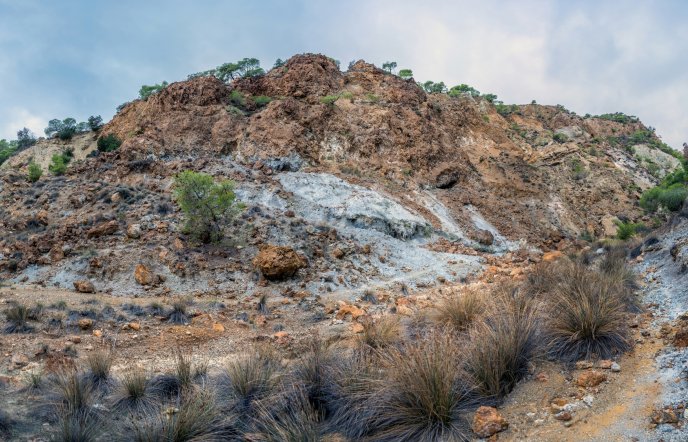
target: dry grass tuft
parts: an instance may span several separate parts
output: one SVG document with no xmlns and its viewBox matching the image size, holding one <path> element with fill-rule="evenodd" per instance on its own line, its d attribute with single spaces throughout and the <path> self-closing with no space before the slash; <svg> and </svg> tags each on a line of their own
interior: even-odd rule
<svg viewBox="0 0 688 442">
<path fill-rule="evenodd" d="M 470 343 L 466 352 L 465 367 L 474 380 L 482 396 L 496 400 L 510 392 L 518 381 L 527 374 L 529 361 L 538 354 L 540 347 L 538 304 L 536 300 L 515 287 L 501 287 L 493 294 L 494 302 L 484 320 L 474 325 L 469 332 Z"/>
<path fill-rule="evenodd" d="M 152 396 L 151 385 L 147 376 L 143 370 L 134 368 L 124 373 L 117 388 L 113 393 L 111 398 L 113 410 L 131 413 L 148 413 L 152 412 L 156 405 L 156 403 Z"/>
<path fill-rule="evenodd" d="M 603 274 L 596 273 L 578 264 L 570 264 L 562 276 L 565 283 L 561 284 L 550 301 L 551 314 L 548 326 L 549 334 L 549 351 L 551 356 L 566 362 L 573 362 L 579 359 L 598 358 L 608 358 L 630 349 L 632 345 L 626 323 L 626 312 L 625 293 L 619 286 Z"/>
<path fill-rule="evenodd" d="M 485 313 L 487 306 L 487 302 L 483 293 L 473 290 L 467 290 L 462 293 L 445 300 L 437 308 L 433 318 L 435 322 L 452 327 L 455 331 L 466 331 L 475 320 L 479 318 Z"/>
<path fill-rule="evenodd" d="M 445 332 L 433 332 L 423 340 L 397 348 L 392 348 L 383 355 L 385 369 L 383 381 L 377 382 L 377 388 L 371 392 L 369 402 L 360 408 L 359 434 L 364 431 L 369 439 L 379 441 L 456 440 L 465 440 L 470 435 L 464 414 L 474 406 L 473 388 L 466 373 L 461 369 L 462 349 L 458 346 L 455 334 Z"/>
<path fill-rule="evenodd" d="M 4 311 L 4 313 L 8 323 L 4 329 L 5 333 L 26 333 L 31 331 L 34 329 L 27 324 L 32 311 L 26 305 L 20 304 L 16 304 Z"/>
<path fill-rule="evenodd" d="M 96 389 L 109 389 L 112 385 L 112 379 L 110 375 L 110 371 L 112 366 L 113 360 L 111 353 L 104 351 L 97 351 L 88 355 L 87 360 L 88 370 L 86 373 L 86 377 Z"/>
<path fill-rule="evenodd" d="M 386 316 L 377 320 L 367 319 L 363 324 L 363 331 L 358 337 L 359 344 L 366 348 L 381 349 L 397 344 L 401 338 L 401 327 L 398 318 L 394 316 Z"/>
</svg>

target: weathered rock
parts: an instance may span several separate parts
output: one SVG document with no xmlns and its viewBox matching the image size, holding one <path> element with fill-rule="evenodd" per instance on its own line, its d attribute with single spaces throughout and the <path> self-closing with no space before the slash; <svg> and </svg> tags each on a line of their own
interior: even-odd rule
<svg viewBox="0 0 688 442">
<path fill-rule="evenodd" d="M 346 304 L 340 306 L 335 318 L 339 319 L 343 319 L 350 315 L 352 320 L 356 320 L 357 319 L 366 313 L 363 309 L 359 308 L 354 305 Z"/>
<path fill-rule="evenodd" d="M 506 430 L 508 427 L 508 423 L 494 407 L 480 406 L 474 416 L 472 424 L 472 431 L 478 436 L 482 438 L 488 438 L 499 432 Z"/>
<path fill-rule="evenodd" d="M 494 244 L 494 235 L 490 231 L 482 229 L 478 229 L 472 237 L 480 244 L 488 246 Z"/>
<path fill-rule="evenodd" d="M 87 280 L 78 280 L 73 282 L 74 287 L 77 292 L 82 293 L 95 293 L 95 287 L 93 283 Z"/>
<path fill-rule="evenodd" d="M 607 380 L 607 376 L 603 373 L 599 371 L 595 370 L 590 370 L 582 373 L 578 375 L 575 381 L 576 385 L 587 388 L 596 386 Z"/>
<path fill-rule="evenodd" d="M 288 247 L 271 245 L 265 245 L 261 247 L 259 252 L 253 260 L 253 264 L 257 267 L 266 279 L 277 280 L 287 278 L 292 276 L 300 269 L 306 266 L 305 259 L 295 252 L 292 248 Z"/>
<path fill-rule="evenodd" d="M 137 283 L 144 286 L 148 286 L 153 285 L 158 282 L 156 276 L 148 267 L 143 264 L 138 264 L 135 269 L 134 274 L 135 279 Z"/>
<path fill-rule="evenodd" d="M 140 238 L 140 237 L 142 233 L 140 224 L 132 224 L 128 226 L 127 231 L 127 235 L 129 238 L 136 239 Z"/>
<path fill-rule="evenodd" d="M 611 371 L 614 372 L 619 372 L 621 371 L 621 367 L 617 362 L 613 362 L 610 367 Z"/>
<path fill-rule="evenodd" d="M 16 354 L 11 357 L 10 365 L 10 369 L 18 369 L 23 367 L 29 364 L 29 358 L 24 354 Z"/>
<path fill-rule="evenodd" d="M 79 328 L 83 330 L 87 330 L 91 328 L 93 326 L 94 322 L 92 319 L 88 318 L 83 318 L 78 320 L 78 324 Z"/>
<path fill-rule="evenodd" d="M 679 416 L 673 408 L 668 407 L 663 409 L 654 410 L 651 416 L 651 420 L 654 424 L 677 423 L 679 419 Z"/>
<path fill-rule="evenodd" d="M 87 233 L 87 238 L 94 238 L 112 234 L 116 232 L 119 228 L 119 223 L 115 220 L 111 220 L 99 224 L 90 229 Z"/>
</svg>

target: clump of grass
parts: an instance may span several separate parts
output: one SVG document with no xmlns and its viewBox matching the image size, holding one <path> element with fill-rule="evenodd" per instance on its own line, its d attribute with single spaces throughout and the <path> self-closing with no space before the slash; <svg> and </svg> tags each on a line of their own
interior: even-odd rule
<svg viewBox="0 0 688 442">
<path fill-rule="evenodd" d="M 172 398 L 190 392 L 193 388 L 193 384 L 195 377 L 194 366 L 191 355 L 185 353 L 178 349 L 175 353 L 175 364 L 173 373 L 160 375 L 153 379 L 152 384 L 153 391 L 159 396 L 165 398 Z"/>
<path fill-rule="evenodd" d="M 475 324 L 469 332 L 469 344 L 465 356 L 465 367 L 475 382 L 481 395 L 495 400 L 502 397 L 511 391 L 517 382 L 527 374 L 529 361 L 539 352 L 541 335 L 539 328 L 538 305 L 535 300 L 516 288 L 507 286 L 496 290 L 493 294 L 494 302 L 484 320 Z"/>
<path fill-rule="evenodd" d="M 29 372 L 26 376 L 26 390 L 34 392 L 39 391 L 42 389 L 44 383 L 43 382 L 44 378 L 43 371 L 39 369 L 34 369 Z"/>
<path fill-rule="evenodd" d="M 137 368 L 133 368 L 123 374 L 119 384 L 112 396 L 113 409 L 120 411 L 131 412 L 152 412 L 155 406 L 155 402 L 151 394 L 151 388 L 149 380 L 146 374 L 143 370 Z"/>
<path fill-rule="evenodd" d="M 4 328 L 5 333 L 26 333 L 32 331 L 33 329 L 28 323 L 30 314 L 30 310 L 25 304 L 16 304 L 4 311 L 4 313 L 8 323 Z"/>
<path fill-rule="evenodd" d="M 113 360 L 111 353 L 103 351 L 97 351 L 88 355 L 87 360 L 88 370 L 85 374 L 86 379 L 98 390 L 109 390 L 112 385 L 112 379 L 110 375 L 110 372 Z"/>
<path fill-rule="evenodd" d="M 82 411 L 77 411 L 67 408 L 61 410 L 58 416 L 57 428 L 54 440 L 69 442 L 95 442 L 104 434 L 112 435 L 112 431 L 103 427 L 105 423 L 101 415 L 92 410 Z"/>
<path fill-rule="evenodd" d="M 612 286 L 617 288 L 621 293 L 621 298 L 623 303 L 628 311 L 636 313 L 641 312 L 641 302 L 638 296 L 639 287 L 636 275 L 630 268 L 627 263 L 626 256 L 626 252 L 624 248 L 617 247 L 609 250 L 605 255 L 599 265 L 599 269 L 601 274 Z"/>
<path fill-rule="evenodd" d="M 164 315 L 164 306 L 160 303 L 156 301 L 152 301 L 147 307 L 148 312 L 152 315 L 156 316 L 160 316 Z"/>
<path fill-rule="evenodd" d="M 458 295 L 447 299 L 439 305 L 435 314 L 434 319 L 438 323 L 450 326 L 457 331 L 466 331 L 471 324 L 485 312 L 487 305 L 484 295 L 476 290 L 468 290 Z"/>
<path fill-rule="evenodd" d="M 369 289 L 366 289 L 361 299 L 364 302 L 368 302 L 374 305 L 378 304 L 379 301 L 377 297 L 373 291 Z"/>
<path fill-rule="evenodd" d="M 376 321 L 370 320 L 363 322 L 363 331 L 358 337 L 359 343 L 366 347 L 374 349 L 382 349 L 394 345 L 400 341 L 401 327 L 398 319 L 393 316 L 385 316 Z"/>
<path fill-rule="evenodd" d="M 56 374 L 51 380 L 51 388 L 49 396 L 51 403 L 56 407 L 63 410 L 68 410 L 72 413 L 85 413 L 92 407 L 94 396 L 94 392 L 93 387 L 90 382 L 75 371 L 64 371 Z"/>
<path fill-rule="evenodd" d="M 318 337 L 316 337 L 309 343 L 309 347 L 305 355 L 300 358 L 291 374 L 293 379 L 293 383 L 304 391 L 308 400 L 314 409 L 323 417 L 327 416 L 330 410 L 330 399 L 332 395 L 330 377 L 332 367 L 334 363 L 334 357 L 329 346 Z"/>
<path fill-rule="evenodd" d="M 172 303 L 172 309 L 168 316 L 168 321 L 175 324 L 184 324 L 188 322 L 187 309 L 187 303 L 183 300 L 177 300 Z"/>
<path fill-rule="evenodd" d="M 131 430 L 126 436 L 128 440 L 141 442 L 180 441 L 204 441 L 239 440 L 237 431 L 233 427 L 230 420 L 220 413 L 216 405 L 214 396 L 206 389 L 191 393 L 188 397 L 183 397 L 177 407 L 169 410 L 164 414 L 153 414 L 141 421 L 135 421 Z"/>
<path fill-rule="evenodd" d="M 31 320 L 37 321 L 41 319 L 42 314 L 44 310 L 44 306 L 42 303 L 38 303 L 33 306 L 33 307 L 29 309 L 27 317 L 30 321 Z"/>
<path fill-rule="evenodd" d="M 0 436 L 3 436 L 9 439 L 12 433 L 12 429 L 15 424 L 14 420 L 8 413 L 3 410 L 0 410 Z"/>
<path fill-rule="evenodd" d="M 527 277 L 524 287 L 525 291 L 534 296 L 538 296 L 552 293 L 561 280 L 560 273 L 561 262 L 541 262 L 532 268 Z"/>
<path fill-rule="evenodd" d="M 265 293 L 260 296 L 259 301 L 256 308 L 261 315 L 269 315 L 270 311 L 267 305 L 267 298 L 268 300 L 267 293 L 266 295 Z"/>
<path fill-rule="evenodd" d="M 462 350 L 458 347 L 456 336 L 446 332 L 435 332 L 421 341 L 410 343 L 401 348 L 393 348 L 384 355 L 385 370 L 384 379 L 370 397 L 371 403 L 360 407 L 359 434 L 365 433 L 369 439 L 379 441 L 454 440 L 467 440 L 470 434 L 464 414 L 474 405 L 471 381 L 461 368 L 460 362 Z"/>
<path fill-rule="evenodd" d="M 622 292 L 619 287 L 603 277 L 577 264 L 571 263 L 566 273 L 561 276 L 568 281 L 556 290 L 550 302 L 552 313 L 548 324 L 549 342 L 549 352 L 551 356 L 566 362 L 572 362 L 584 358 L 610 358 L 619 353 L 629 350 L 632 345 L 626 324 L 625 305 Z"/>
<path fill-rule="evenodd" d="M 59 301 L 55 303 L 50 305 L 51 308 L 62 311 L 66 310 L 68 306 L 67 305 L 66 301 L 62 300 L 59 300 Z"/>
<path fill-rule="evenodd" d="M 261 405 L 258 409 L 256 421 L 257 430 L 262 440 L 273 442 L 317 442 L 323 440 L 320 428 L 320 414 L 312 408 L 306 393 L 301 390 L 295 390 L 277 404 L 271 406 Z"/>
<path fill-rule="evenodd" d="M 242 418 L 252 418 L 255 411 L 255 404 L 268 397 L 277 389 L 280 377 L 277 362 L 269 354 L 256 354 L 241 360 L 233 361 L 228 365 L 221 381 L 223 400 L 227 402 L 230 409 L 237 411 Z"/>
</svg>

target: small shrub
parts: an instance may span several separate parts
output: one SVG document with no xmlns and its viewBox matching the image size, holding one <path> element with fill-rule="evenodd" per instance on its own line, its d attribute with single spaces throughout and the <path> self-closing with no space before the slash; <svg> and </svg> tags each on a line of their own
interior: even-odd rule
<svg viewBox="0 0 688 442">
<path fill-rule="evenodd" d="M 26 376 L 26 389 L 30 391 L 38 391 L 42 389 L 44 383 L 43 380 L 44 380 L 43 371 L 38 369 L 34 369 L 29 372 Z"/>
<path fill-rule="evenodd" d="M 103 126 L 103 122 L 102 118 L 99 114 L 98 116 L 90 116 L 87 121 L 87 123 L 91 131 L 95 132 L 99 131 L 102 127 Z"/>
<path fill-rule="evenodd" d="M 240 108 L 244 108 L 246 105 L 246 99 L 243 93 L 242 93 L 236 89 L 231 91 L 229 96 L 229 100 L 231 104 Z"/>
<path fill-rule="evenodd" d="M 520 290 L 506 286 L 495 292 L 495 302 L 485 320 L 478 323 L 470 330 L 470 345 L 467 350 L 465 358 L 466 369 L 475 381 L 480 393 L 487 398 L 498 399 L 508 394 L 519 380 L 527 374 L 529 360 L 538 354 L 540 334 L 538 325 L 537 306 L 536 300 Z"/>
<path fill-rule="evenodd" d="M 101 415 L 93 410 L 81 411 L 75 411 L 67 408 L 59 410 L 57 428 L 54 440 L 69 442 L 96 442 L 104 433 L 113 434 L 104 427 L 104 423 Z"/>
<path fill-rule="evenodd" d="M 172 305 L 172 309 L 168 315 L 168 321 L 175 324 L 185 324 L 188 322 L 187 309 L 187 303 L 183 300 L 175 300 Z"/>
<path fill-rule="evenodd" d="M 457 331 L 464 331 L 468 329 L 471 324 L 485 312 L 487 305 L 483 294 L 475 290 L 468 290 L 459 295 L 445 300 L 439 306 L 434 316 L 435 321 L 442 324 L 448 325 Z"/>
<path fill-rule="evenodd" d="M 28 166 L 28 178 L 29 182 L 35 182 L 39 180 L 42 175 L 43 171 L 41 167 L 36 163 L 33 161 L 31 161 Z"/>
<path fill-rule="evenodd" d="M 333 106 L 335 103 L 340 97 L 339 95 L 326 95 L 328 96 L 321 97 L 319 101 L 323 104 L 331 106 Z"/>
<path fill-rule="evenodd" d="M 231 410 L 237 413 L 242 422 L 246 425 L 255 417 L 255 413 L 261 402 L 271 397 L 277 390 L 280 379 L 277 360 L 266 354 L 259 354 L 250 356 L 242 360 L 231 362 L 228 366 L 221 382 L 220 393 L 223 400 Z"/>
<path fill-rule="evenodd" d="M 111 133 L 104 136 L 99 137 L 97 141 L 97 147 L 98 151 L 103 152 L 111 152 L 117 150 L 121 146 L 122 142 L 116 135 Z"/>
<path fill-rule="evenodd" d="M 87 360 L 88 370 L 85 375 L 86 379 L 97 389 L 109 389 L 112 384 L 112 380 L 110 376 L 110 372 L 112 364 L 112 356 L 109 352 L 101 351 L 96 351 L 88 355 Z"/>
<path fill-rule="evenodd" d="M 637 232 L 645 227 L 643 223 L 639 223 L 625 222 L 619 221 L 616 223 L 617 227 L 617 238 L 621 240 L 626 240 L 636 235 Z"/>
<path fill-rule="evenodd" d="M 166 88 L 169 84 L 165 81 L 161 82 L 163 83 L 152 85 L 144 85 L 140 88 L 139 93 L 139 98 L 142 100 L 147 100 L 151 96 L 161 91 Z"/>
<path fill-rule="evenodd" d="M 56 176 L 64 175 L 67 169 L 67 165 L 71 160 L 73 156 L 73 152 L 68 149 L 59 154 L 53 154 L 51 158 L 51 162 L 48 168 L 51 173 Z"/>
<path fill-rule="evenodd" d="M 185 171 L 175 176 L 174 191 L 174 196 L 185 216 L 185 231 L 191 234 L 196 239 L 204 243 L 217 242 L 224 237 L 225 229 L 243 207 L 242 203 L 237 202 L 232 181 L 226 180 L 215 182 L 212 176 L 202 173 L 198 173 L 191 171 Z"/>
<path fill-rule="evenodd" d="M 16 304 L 4 311 L 4 313 L 8 323 L 4 329 L 5 333 L 26 333 L 31 331 L 34 329 L 28 325 L 28 321 L 30 313 L 30 309 L 22 304 Z"/>
<path fill-rule="evenodd" d="M 92 384 L 86 378 L 81 376 L 75 371 L 64 371 L 56 374 L 50 381 L 50 392 L 48 397 L 51 403 L 59 409 L 68 410 L 73 413 L 83 413 L 88 411 L 92 406 L 94 402 L 95 396 Z"/>
<path fill-rule="evenodd" d="M 559 143 L 564 143 L 568 141 L 568 137 L 566 134 L 562 133 L 557 133 L 553 135 L 553 140 Z"/>
<path fill-rule="evenodd" d="M 456 337 L 447 333 L 435 333 L 418 342 L 407 345 L 399 349 L 393 348 L 382 357 L 386 368 L 384 379 L 370 396 L 369 409 L 362 408 L 359 425 L 363 426 L 369 439 L 378 441 L 455 440 L 466 440 L 471 435 L 464 415 L 473 405 L 473 387 L 467 375 L 460 367 L 461 350 L 457 345 Z"/>
<path fill-rule="evenodd" d="M 264 96 L 260 95 L 262 96 L 257 96 L 253 97 L 253 100 L 255 104 L 259 107 L 263 107 L 268 105 L 272 100 L 272 98 L 268 96 Z"/>
<path fill-rule="evenodd" d="M 354 96 L 351 92 L 347 91 L 345 91 L 340 94 L 340 98 L 345 100 L 349 100 L 351 102 L 355 101 L 354 100 Z"/>
<path fill-rule="evenodd" d="M 268 307 L 267 302 L 268 299 L 267 294 L 263 293 L 260 297 L 257 305 L 256 308 L 259 313 L 263 315 L 269 315 L 270 311 Z"/>
<path fill-rule="evenodd" d="M 256 417 L 256 426 L 262 440 L 269 442 L 317 442 L 323 440 L 320 428 L 321 417 L 317 411 L 313 409 L 306 395 L 301 390 L 296 390 L 274 405 L 259 405 Z"/>
<path fill-rule="evenodd" d="M 550 307 L 552 313 L 549 317 L 548 331 L 549 337 L 549 352 L 551 356 L 566 362 L 573 362 L 579 359 L 602 358 L 610 358 L 631 348 L 631 343 L 624 313 L 625 308 L 622 295 L 617 286 L 611 284 L 599 275 L 587 269 L 582 264 L 570 263 L 561 272 L 562 284 L 551 294 Z"/>
<path fill-rule="evenodd" d="M 360 344 L 373 349 L 381 349 L 389 347 L 399 342 L 401 337 L 401 331 L 400 324 L 397 318 L 393 317 L 383 317 L 376 321 L 370 320 L 363 323 L 363 332 L 358 337 Z"/>
<path fill-rule="evenodd" d="M 152 412 L 155 406 L 155 402 L 151 395 L 151 386 L 146 373 L 142 370 L 134 368 L 124 373 L 118 386 L 112 396 L 113 409 L 124 412 L 138 412 L 143 413 L 148 412 Z"/>
</svg>

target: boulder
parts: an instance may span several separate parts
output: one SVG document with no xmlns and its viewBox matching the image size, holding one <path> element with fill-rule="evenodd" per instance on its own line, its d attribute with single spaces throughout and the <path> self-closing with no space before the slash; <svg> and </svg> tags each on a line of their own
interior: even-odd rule
<svg viewBox="0 0 688 442">
<path fill-rule="evenodd" d="M 73 282 L 74 287 L 77 292 L 82 293 L 95 293 L 95 288 L 93 283 L 87 280 L 78 280 Z"/>
<path fill-rule="evenodd" d="M 130 225 L 129 225 L 126 232 L 128 237 L 133 239 L 137 239 L 140 238 L 142 232 L 141 230 L 141 226 L 138 224 L 132 224 Z"/>
<path fill-rule="evenodd" d="M 93 238 L 112 234 L 116 232 L 119 228 L 119 223 L 115 220 L 103 222 L 91 228 L 87 233 L 87 238 Z"/>
<path fill-rule="evenodd" d="M 473 419 L 472 428 L 473 432 L 480 438 L 488 438 L 499 432 L 507 429 L 509 424 L 494 407 L 480 406 L 476 412 Z"/>
<path fill-rule="evenodd" d="M 156 284 L 158 281 L 157 277 L 148 267 L 143 264 L 138 264 L 135 269 L 134 274 L 135 279 L 137 283 L 144 286 L 148 286 Z"/>
<path fill-rule="evenodd" d="M 78 319 L 78 324 L 79 328 L 83 330 L 87 330 L 91 328 L 93 326 L 94 322 L 92 319 L 88 318 Z"/>
<path fill-rule="evenodd" d="M 270 245 L 263 245 L 256 256 L 253 260 L 253 265 L 258 268 L 265 278 L 271 280 L 277 280 L 287 278 L 292 276 L 300 269 L 306 267 L 306 261 L 290 247 Z"/>
<path fill-rule="evenodd" d="M 579 387 L 583 387 L 587 388 L 596 386 L 607 380 L 607 376 L 603 373 L 599 371 L 595 370 L 590 370 L 582 373 L 576 378 L 575 382 Z"/>
<path fill-rule="evenodd" d="M 473 239 L 477 241 L 479 244 L 488 246 L 494 244 L 494 235 L 490 231 L 482 229 L 478 229 L 473 235 Z"/>
</svg>

